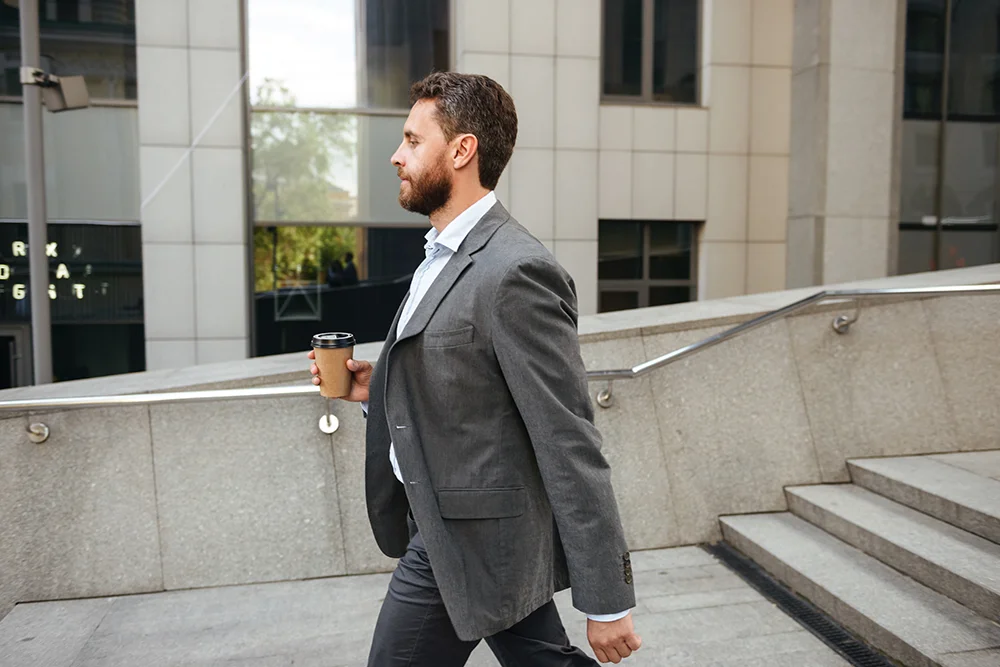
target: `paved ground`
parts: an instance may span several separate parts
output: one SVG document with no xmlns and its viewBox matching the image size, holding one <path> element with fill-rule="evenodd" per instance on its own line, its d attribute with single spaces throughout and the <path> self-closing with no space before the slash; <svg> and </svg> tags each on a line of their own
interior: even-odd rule
<svg viewBox="0 0 1000 667">
<path fill-rule="evenodd" d="M 110 598 L 18 605 L 0 624 L 0 666 L 9 667 L 331 667 L 364 665 L 374 622 L 388 582 L 388 574 L 196 590 Z M 707 667 L 839 667 L 848 664 L 705 552 L 692 547 L 633 553 L 632 560 L 639 603 L 633 615 L 644 642 L 644 649 L 624 663 L 638 666 Z M 585 646 L 585 621 L 564 592 L 557 597 L 571 639 Z M 495 667 L 497 663 L 483 642 L 468 663 L 473 667 Z"/>
</svg>

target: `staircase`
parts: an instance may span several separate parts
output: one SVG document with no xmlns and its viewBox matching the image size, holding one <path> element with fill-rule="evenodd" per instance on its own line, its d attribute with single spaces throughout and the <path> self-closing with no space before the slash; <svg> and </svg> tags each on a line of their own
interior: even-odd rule
<svg viewBox="0 0 1000 667">
<path fill-rule="evenodd" d="M 1000 451 L 858 460 L 848 462 L 852 483 L 786 488 L 790 512 L 722 517 L 721 522 L 724 539 L 775 577 L 881 652 L 908 667 L 1000 667 L 1000 519 Z"/>
</svg>

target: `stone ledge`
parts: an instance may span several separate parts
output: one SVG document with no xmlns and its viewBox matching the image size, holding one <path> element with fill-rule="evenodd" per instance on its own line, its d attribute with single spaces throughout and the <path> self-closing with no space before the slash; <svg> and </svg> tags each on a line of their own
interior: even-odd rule
<svg viewBox="0 0 1000 667">
<path fill-rule="evenodd" d="M 824 289 L 939 286 L 943 285 L 1000 283 L 1000 264 L 979 267 L 911 275 L 768 293 L 587 316 L 580 318 L 579 329 L 582 344 L 640 336 L 737 324 L 758 315 L 787 305 Z M 166 370 L 152 371 L 57 383 L 43 386 L 17 388 L 0 391 L 0 401 L 79 396 L 95 396 L 188 390 L 204 390 L 255 387 L 309 382 L 305 354 L 308 349 L 304 344 L 302 352 Z M 384 343 L 378 342 L 359 345 L 355 353 L 357 358 L 376 359 Z M 839 310 L 843 305 L 832 303 L 809 309 L 809 313 Z M 19 413 L 5 413 L 0 419 L 14 417 Z"/>
</svg>

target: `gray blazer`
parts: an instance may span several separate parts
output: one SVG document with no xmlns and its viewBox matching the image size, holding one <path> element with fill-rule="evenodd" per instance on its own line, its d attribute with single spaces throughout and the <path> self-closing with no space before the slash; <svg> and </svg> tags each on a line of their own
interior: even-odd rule
<svg viewBox="0 0 1000 667">
<path fill-rule="evenodd" d="M 635 606 L 630 558 L 593 414 L 577 332 L 577 304 L 573 281 L 545 248 L 497 203 L 473 229 L 430 288 L 398 339 L 394 321 L 371 381 L 366 443 L 366 487 L 368 515 L 379 548 L 390 557 L 402 557 L 408 544 L 407 513 L 409 509 L 420 528 L 447 611 L 461 640 L 487 637 L 511 626 L 551 599 L 554 592 L 572 586 L 573 606 L 589 614 L 616 613 Z M 405 484 L 395 478 L 387 455 L 392 441 Z"/>
</svg>

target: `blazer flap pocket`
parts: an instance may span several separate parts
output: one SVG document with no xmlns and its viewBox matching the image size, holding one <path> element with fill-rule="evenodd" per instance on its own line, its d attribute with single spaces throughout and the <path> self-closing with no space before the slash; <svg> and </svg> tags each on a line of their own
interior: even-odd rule
<svg viewBox="0 0 1000 667">
<path fill-rule="evenodd" d="M 433 348 L 444 347 L 452 347 L 469 344 L 474 341 L 475 328 L 471 325 L 460 329 L 444 331 L 425 331 L 423 335 L 424 346 Z"/>
<path fill-rule="evenodd" d="M 441 516 L 445 519 L 488 519 L 517 517 L 525 512 L 525 489 L 521 487 L 475 489 L 443 489 L 438 491 L 438 502 Z"/>
</svg>

